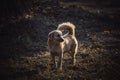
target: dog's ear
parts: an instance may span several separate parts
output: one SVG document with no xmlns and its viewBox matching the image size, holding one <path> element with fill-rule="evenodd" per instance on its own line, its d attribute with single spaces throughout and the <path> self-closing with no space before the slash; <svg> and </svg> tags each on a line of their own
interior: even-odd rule
<svg viewBox="0 0 120 80">
<path fill-rule="evenodd" d="M 55 38 L 54 37 L 54 34 L 50 34 L 47 36 L 51 39 Z"/>
</svg>

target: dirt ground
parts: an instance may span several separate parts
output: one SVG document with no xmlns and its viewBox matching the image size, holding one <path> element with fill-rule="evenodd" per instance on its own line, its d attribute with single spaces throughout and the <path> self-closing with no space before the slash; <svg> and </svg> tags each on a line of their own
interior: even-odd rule
<svg viewBox="0 0 120 80">
<path fill-rule="evenodd" d="M 0 74 L 3 80 L 119 80 L 120 72 L 120 43 L 119 16 L 117 12 L 120 10 L 120 8 L 109 7 L 107 8 L 103 6 L 97 6 L 91 3 L 81 3 L 77 2 L 71 3 L 66 2 L 62 2 L 58 5 L 60 6 L 55 6 L 51 7 L 51 4 L 43 5 L 42 10 L 38 9 L 36 9 L 36 13 L 28 14 L 24 15 L 24 18 L 16 20 L 11 20 L 8 24 L 4 23 L 0 25 L 0 32 L 2 36 L 0 41 L 1 45 L 0 44 L 1 49 L 2 57 L 1 55 L 0 64 L 3 66 L 0 66 Z M 69 21 L 76 25 L 76 36 L 79 43 L 79 47 L 78 52 L 76 56 L 77 62 L 75 66 L 74 67 L 71 63 L 71 58 L 68 54 L 64 54 L 63 65 L 63 71 L 58 71 L 51 69 L 50 56 L 47 47 L 47 36 L 49 32 L 56 29 L 58 24 L 63 22 L 67 22 Z"/>
</svg>

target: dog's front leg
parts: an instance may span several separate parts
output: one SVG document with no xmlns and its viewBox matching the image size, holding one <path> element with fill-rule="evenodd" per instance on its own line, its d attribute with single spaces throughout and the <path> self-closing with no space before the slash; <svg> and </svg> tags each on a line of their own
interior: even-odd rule
<svg viewBox="0 0 120 80">
<path fill-rule="evenodd" d="M 53 64 L 53 68 L 57 68 L 55 57 L 56 56 L 51 53 L 51 61 Z"/>
<path fill-rule="evenodd" d="M 58 68 L 60 70 L 62 70 L 62 63 L 63 53 L 60 53 L 59 56 Z"/>
</svg>

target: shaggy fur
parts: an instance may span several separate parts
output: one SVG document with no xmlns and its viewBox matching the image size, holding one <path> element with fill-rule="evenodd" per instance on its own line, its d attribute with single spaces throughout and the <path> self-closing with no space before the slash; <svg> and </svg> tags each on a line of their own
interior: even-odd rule
<svg viewBox="0 0 120 80">
<path fill-rule="evenodd" d="M 74 66 L 76 62 L 75 54 L 76 55 L 78 47 L 78 43 L 75 36 L 75 27 L 72 23 L 68 22 L 65 23 L 59 24 L 57 30 L 54 30 L 49 33 L 48 38 L 48 43 L 47 41 L 48 45 L 49 51 L 51 55 L 52 62 L 54 63 L 54 67 L 58 68 L 58 69 L 62 70 L 62 63 L 63 53 L 67 53 L 66 52 L 70 54 L 72 58 L 72 62 Z M 56 62 L 55 57 L 57 56 L 59 57 L 58 62 L 58 64 L 56 64 Z M 62 35 L 62 31 L 63 33 L 64 31 L 68 31 L 69 32 L 64 35 Z"/>
</svg>

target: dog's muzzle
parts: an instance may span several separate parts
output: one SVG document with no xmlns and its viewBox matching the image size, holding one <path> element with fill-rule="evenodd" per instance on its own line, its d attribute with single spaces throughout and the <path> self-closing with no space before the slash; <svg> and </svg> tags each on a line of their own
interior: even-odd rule
<svg viewBox="0 0 120 80">
<path fill-rule="evenodd" d="M 65 40 L 63 38 L 59 38 L 58 40 L 57 38 L 57 41 L 62 42 Z"/>
</svg>

